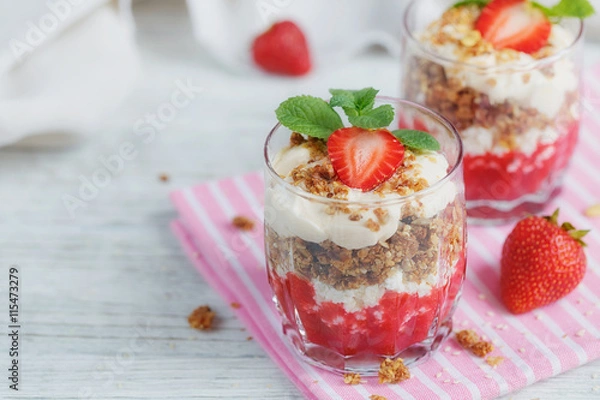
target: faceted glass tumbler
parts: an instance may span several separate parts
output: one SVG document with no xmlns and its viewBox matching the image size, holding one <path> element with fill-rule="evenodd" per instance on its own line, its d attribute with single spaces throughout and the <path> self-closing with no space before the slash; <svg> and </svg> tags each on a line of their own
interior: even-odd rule
<svg viewBox="0 0 600 400">
<path fill-rule="evenodd" d="M 420 37 L 429 25 L 456 1 L 452 0 L 413 0 L 406 8 L 403 23 L 404 54 L 402 60 L 402 75 L 401 96 L 424 105 L 449 119 L 459 131 L 464 145 L 464 173 L 468 214 L 471 222 L 482 224 L 505 223 L 527 215 L 541 212 L 546 204 L 559 192 L 564 172 L 573 153 L 578 137 L 580 122 L 580 81 L 582 61 L 583 23 L 580 19 L 563 19 L 554 30 L 555 42 L 563 41 L 564 48 L 553 54 L 536 58 L 515 52 L 508 62 L 489 63 L 489 55 L 478 55 L 469 60 L 456 60 L 443 53 L 446 49 L 424 44 Z"/>
<path fill-rule="evenodd" d="M 411 102 L 388 98 L 378 98 L 377 104 L 392 104 L 396 117 L 392 128 L 423 129 L 435 136 L 441 145 L 441 152 L 449 166 L 443 179 L 426 188 L 411 195 L 379 198 L 357 196 L 361 201 L 339 200 L 313 195 L 285 180 L 274 171 L 273 163 L 279 152 L 290 145 L 290 130 L 278 124 L 269 134 L 265 146 L 265 241 L 268 278 L 274 295 L 273 299 L 281 317 L 283 331 L 300 355 L 308 362 L 339 372 L 353 371 L 368 375 L 376 373 L 382 360 L 386 358 L 402 358 L 407 365 L 423 359 L 436 349 L 451 331 L 453 313 L 461 291 L 466 265 L 466 217 L 462 165 L 462 144 L 457 132 L 449 122 L 438 114 Z"/>
</svg>

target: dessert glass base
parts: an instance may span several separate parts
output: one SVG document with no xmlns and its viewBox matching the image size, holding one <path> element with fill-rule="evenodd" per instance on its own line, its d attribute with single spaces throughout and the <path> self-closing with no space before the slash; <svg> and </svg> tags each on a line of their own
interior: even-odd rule
<svg viewBox="0 0 600 400">
<path fill-rule="evenodd" d="M 312 365 L 337 373 L 355 372 L 365 376 L 377 376 L 382 361 L 387 358 L 394 359 L 401 358 L 405 366 L 415 366 L 427 360 L 440 346 L 452 331 L 452 319 L 450 318 L 440 324 L 435 333 L 428 339 L 413 345 L 393 355 L 386 354 L 378 355 L 369 353 L 346 356 L 331 350 L 327 347 L 308 343 L 302 338 L 302 334 L 293 327 L 284 325 L 284 333 L 290 338 L 299 356 L 306 362 Z"/>
<path fill-rule="evenodd" d="M 531 215 L 537 215 L 543 212 L 549 202 L 560 194 L 562 189 L 557 181 L 553 188 L 534 195 L 528 195 L 513 202 L 484 200 L 468 201 L 466 202 L 468 210 L 468 219 L 469 223 L 482 226 L 491 226 L 507 224 Z"/>
</svg>

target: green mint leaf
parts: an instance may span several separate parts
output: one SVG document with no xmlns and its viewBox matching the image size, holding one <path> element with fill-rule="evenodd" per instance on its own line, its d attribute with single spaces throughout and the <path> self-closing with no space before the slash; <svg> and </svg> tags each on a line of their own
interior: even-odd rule
<svg viewBox="0 0 600 400">
<path fill-rule="evenodd" d="M 362 112 L 369 111 L 373 109 L 374 104 L 377 93 L 380 91 L 370 87 L 353 92 L 355 103 L 355 107 L 359 112 L 360 115 Z"/>
<path fill-rule="evenodd" d="M 348 115 L 349 122 L 354 126 L 355 126 L 367 129 L 375 129 L 389 126 L 394 118 L 394 110 L 392 106 L 388 104 L 363 112 L 358 115 Z"/>
<path fill-rule="evenodd" d="M 403 129 L 392 131 L 392 133 L 400 140 L 400 142 L 407 147 L 418 150 L 423 150 L 440 151 L 440 145 L 438 141 L 431 135 L 429 133 L 417 130 Z"/>
<path fill-rule="evenodd" d="M 550 18 L 552 13 L 550 8 L 547 7 L 537 2 L 533 1 L 531 3 L 533 7 L 540 9 L 548 18 Z"/>
<path fill-rule="evenodd" d="M 343 127 L 343 122 L 338 114 L 327 102 L 322 99 L 304 95 L 290 98 L 281 103 L 279 107 L 275 111 L 277 118 L 281 124 L 293 131 L 322 139 L 327 139 L 334 131 Z"/>
<path fill-rule="evenodd" d="M 476 5 L 480 7 L 484 7 L 488 4 L 490 0 L 464 0 L 456 3 L 452 6 L 453 8 L 471 5 Z"/>
<path fill-rule="evenodd" d="M 561 0 L 559 3 L 552 7 L 548 8 L 536 2 L 531 2 L 534 6 L 540 9 L 549 17 L 568 17 L 581 18 L 581 19 L 589 17 L 595 13 L 595 10 L 588 0 Z"/>
<path fill-rule="evenodd" d="M 360 115 L 358 111 L 354 108 L 348 107 L 343 107 L 343 109 L 346 115 L 350 118 L 350 117 L 354 117 Z"/>
<path fill-rule="evenodd" d="M 359 90 L 353 90 L 333 89 L 329 90 L 332 95 L 330 102 L 333 108 L 337 106 L 344 108 L 345 112 L 348 114 L 346 109 L 355 110 L 358 115 L 371 110 L 374 106 L 375 98 L 379 91 L 370 87 Z"/>
<path fill-rule="evenodd" d="M 354 109 L 355 107 L 354 94 L 350 91 L 343 90 L 337 89 L 331 89 L 330 92 L 332 95 L 329 104 L 333 107 L 351 108 Z"/>
</svg>

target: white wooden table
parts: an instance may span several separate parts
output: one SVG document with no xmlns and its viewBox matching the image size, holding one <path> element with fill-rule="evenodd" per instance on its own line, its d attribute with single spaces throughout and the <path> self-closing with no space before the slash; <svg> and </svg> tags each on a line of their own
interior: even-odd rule
<svg viewBox="0 0 600 400">
<path fill-rule="evenodd" d="M 385 93 L 396 94 L 399 83 L 398 62 L 381 53 L 357 60 L 342 69 L 322 69 L 320 73 L 302 80 L 242 76 L 228 73 L 204 55 L 194 41 L 183 0 L 141 2 L 135 6 L 139 42 L 144 65 L 139 86 L 113 116 L 97 129 L 95 136 L 76 147 L 58 150 L 0 149 L 0 300 L 1 333 L 7 326 L 8 268 L 18 264 L 21 276 L 20 389 L 18 394 L 7 389 L 8 339 L 0 334 L 0 373 L 0 399 L 300 399 L 300 394 L 254 341 L 245 340 L 249 336 L 228 306 L 194 270 L 167 227 L 175 215 L 167 197 L 171 190 L 204 180 L 260 169 L 262 140 L 273 123 L 273 109 L 284 98 L 301 91 L 324 95 L 328 87 L 378 86 Z M 583 399 L 600 398 L 594 387 L 600 385 L 600 378 L 591 377 L 600 371 L 599 361 L 528 388 L 510 397 L 516 399 Z M 97 158 L 114 155 L 125 141 L 133 143 L 136 153 L 103 189 L 71 218 L 61 201 L 64 194 L 77 195 L 81 176 L 89 178 L 102 166 Z M 146 144 L 133 132 L 136 121 L 169 101 L 179 79 L 204 89 Z M 219 315 L 218 328 L 209 333 L 189 329 L 186 316 L 200 304 L 210 304 Z M 170 175 L 169 183 L 160 182 L 158 176 L 162 173 Z M 588 49 L 594 57 L 600 51 L 591 45 Z"/>
</svg>

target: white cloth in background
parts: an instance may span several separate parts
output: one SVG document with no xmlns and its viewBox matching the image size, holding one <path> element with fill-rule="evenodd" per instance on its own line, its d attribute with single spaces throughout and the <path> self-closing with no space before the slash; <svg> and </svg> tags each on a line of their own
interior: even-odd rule
<svg viewBox="0 0 600 400">
<path fill-rule="evenodd" d="M 139 67 L 139 59 L 135 44 L 130 1 L 92 0 L 30 0 L 19 2 L 0 0 L 0 43 L 6 44 L 0 48 L 0 146 L 18 142 L 39 145 L 61 145 L 70 143 L 93 130 L 107 113 L 116 107 L 133 86 Z"/>
<path fill-rule="evenodd" d="M 252 39 L 265 30 L 274 22 L 286 19 L 294 20 L 304 30 L 310 45 L 316 67 L 338 65 L 370 46 L 376 44 L 382 46 L 395 56 L 401 56 L 400 36 L 403 12 L 408 0 L 228 0 L 187 0 L 189 10 L 196 38 L 204 48 L 223 64 L 233 70 L 250 70 L 253 65 L 250 52 Z M 588 39 L 600 39 L 600 14 L 586 21 Z M 448 7 L 459 0 L 440 0 L 440 9 Z M 555 5 L 559 0 L 540 0 L 543 4 Z M 600 12 L 600 0 L 591 0 L 595 8 Z"/>
</svg>

